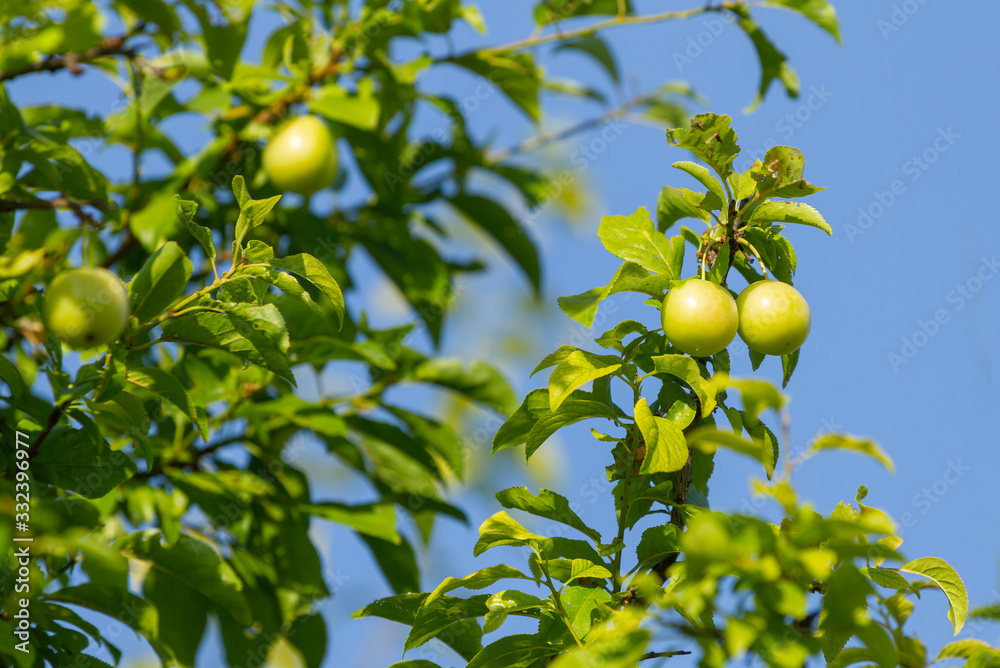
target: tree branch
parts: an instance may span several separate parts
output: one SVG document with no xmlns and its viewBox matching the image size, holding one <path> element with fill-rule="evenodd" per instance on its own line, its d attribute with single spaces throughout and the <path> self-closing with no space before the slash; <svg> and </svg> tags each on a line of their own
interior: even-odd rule
<svg viewBox="0 0 1000 668">
<path fill-rule="evenodd" d="M 126 34 L 106 38 L 99 45 L 78 53 L 54 54 L 22 68 L 4 72 L 0 72 L 0 82 L 10 80 L 23 75 L 42 72 L 53 72 L 66 69 L 77 75 L 83 71 L 80 65 L 106 56 L 121 55 L 131 58 L 137 57 L 137 53 L 125 44 L 128 39 L 141 32 L 146 25 L 140 21 L 133 30 Z"/>
<path fill-rule="evenodd" d="M 497 152 L 487 157 L 490 162 L 499 163 L 517 155 L 533 151 L 553 143 L 557 143 L 610 121 L 625 116 L 630 110 L 657 99 L 654 94 L 638 96 L 599 116 L 587 120 L 560 131 L 543 135 L 536 135 L 519 144 Z"/>
<path fill-rule="evenodd" d="M 558 41 L 563 41 L 578 37 L 591 35 L 596 32 L 609 28 L 618 26 L 646 24 L 660 22 L 667 20 L 689 18 L 703 13 L 720 11 L 728 7 L 743 6 L 745 2 L 737 1 L 728 1 L 715 5 L 709 5 L 688 10 L 670 11 L 654 14 L 635 16 L 617 16 L 572 30 L 554 32 L 542 35 L 536 35 L 516 41 L 470 52 L 464 56 L 473 53 L 495 53 L 523 49 Z"/>
</svg>

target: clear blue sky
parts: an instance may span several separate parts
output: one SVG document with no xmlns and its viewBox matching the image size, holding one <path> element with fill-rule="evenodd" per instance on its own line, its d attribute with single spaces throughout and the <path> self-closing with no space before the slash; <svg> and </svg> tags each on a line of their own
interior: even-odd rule
<svg viewBox="0 0 1000 668">
<path fill-rule="evenodd" d="M 896 461 L 897 475 L 850 454 L 833 454 L 805 462 L 793 482 L 823 513 L 867 484 L 870 504 L 886 509 L 903 527 L 905 555 L 944 557 L 960 571 L 976 605 L 1000 598 L 1000 528 L 997 521 L 1000 417 L 994 362 L 1000 330 L 1000 250 L 992 206 L 1000 144 L 988 116 L 1000 103 L 996 77 L 1000 48 L 995 33 L 1000 7 L 994 3 L 878 2 L 838 2 L 844 46 L 787 11 L 761 10 L 758 18 L 800 74 L 803 95 L 789 101 L 777 87 L 756 113 L 742 114 L 757 88 L 758 64 L 747 39 L 730 25 L 714 38 L 703 20 L 616 29 L 606 34 L 617 49 L 629 93 L 645 91 L 667 79 L 688 78 L 709 101 L 704 109 L 732 115 L 746 156 L 778 143 L 797 146 L 806 154 L 806 178 L 829 189 L 809 199 L 835 228 L 832 239 L 809 227 L 789 231 L 800 261 L 796 284 L 812 306 L 813 329 L 790 387 L 793 449 L 803 449 L 818 432 L 832 428 L 876 438 Z M 534 358 L 566 342 L 580 343 L 589 333 L 555 310 L 555 298 L 607 283 L 619 262 L 603 250 L 595 235 L 600 216 L 654 206 L 661 185 L 691 186 L 687 176 L 668 166 L 686 155 L 667 146 L 661 129 L 631 124 L 576 176 L 592 196 L 592 210 L 572 226 L 543 213 L 531 228 L 543 248 L 545 303 L 525 309 L 527 286 L 511 266 L 503 266 L 467 284 L 468 290 L 445 340 L 446 353 L 492 359 L 506 371 L 520 394 L 545 380 L 526 378 Z M 611 529 L 612 508 L 590 502 L 594 481 L 602 481 L 609 454 L 589 437 L 588 425 L 566 430 L 544 447 L 563 458 L 543 472 L 499 463 L 492 478 L 452 497 L 470 513 L 470 528 L 443 520 L 423 561 L 426 587 L 505 558 L 520 566 L 526 555 L 511 549 L 472 559 L 476 525 L 499 508 L 489 492 L 517 483 L 536 487 L 540 479 L 597 517 L 601 529 Z M 389 594 L 361 545 L 347 532 L 325 524 L 313 532 L 339 585 L 333 600 L 321 606 L 330 626 L 330 665 L 377 667 L 398 661 L 406 629 L 385 621 L 349 621 L 349 614 L 376 596 Z M 9 86 L 19 105 L 55 99 L 99 110 L 114 93 L 71 79 L 57 93 L 50 77 L 33 77 Z M 710 488 L 713 507 L 735 510 L 753 507 L 747 480 L 759 471 L 749 462 L 721 454 Z M 523 140 L 531 130 L 499 95 L 492 95 L 470 118 L 477 133 L 494 133 L 500 146 Z M 490 43 L 505 42 L 530 33 L 530 3 L 519 1 L 485 6 Z M 929 592 L 918 606 L 913 624 L 933 652 L 950 639 L 944 596 Z M 343 498 L 355 487 L 320 459 L 315 450 L 318 497 Z M 549 100 L 550 130 L 600 112 L 601 108 Z M 471 95 L 476 83 L 450 67 L 427 77 L 429 87 Z M 552 57 L 542 52 L 551 73 L 581 76 L 589 67 L 576 56 Z M 636 298 L 618 298 L 612 318 L 634 317 L 650 322 L 656 315 Z M 397 300 L 373 278 L 368 293 L 382 300 L 384 321 L 409 319 L 392 306 Z M 430 644 L 407 655 L 458 666 L 455 656 Z M 529 333 L 535 338 L 535 350 L 515 356 L 506 338 Z M 706 47 L 679 71 L 677 58 L 699 34 Z M 469 434 L 475 466 L 485 467 L 488 442 Z M 562 147 L 563 158 L 589 145 L 597 134 L 577 136 Z M 750 374 L 745 348 L 734 343 L 734 374 Z M 1000 624 L 978 628 L 978 636 L 1000 643 Z M 199 126 L 177 127 L 197 147 Z M 768 359 L 761 372 L 778 379 L 780 364 Z M 607 89 L 606 80 L 592 70 L 583 77 Z M 202 649 L 206 666 L 219 649 L 212 643 Z M 455 38 L 461 47 L 477 40 L 469 30 Z M 639 2 L 641 11 L 661 11 L 659 3 Z M 491 428 L 480 415 L 472 423 Z"/>
</svg>

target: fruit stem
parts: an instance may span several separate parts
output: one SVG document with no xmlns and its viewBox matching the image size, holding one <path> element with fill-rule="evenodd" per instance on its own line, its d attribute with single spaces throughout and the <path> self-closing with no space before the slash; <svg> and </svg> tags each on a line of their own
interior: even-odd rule
<svg viewBox="0 0 1000 668">
<path fill-rule="evenodd" d="M 744 238 L 740 238 L 739 242 L 743 247 L 748 248 L 753 255 L 759 262 L 765 280 L 768 279 L 767 269 L 761 257 L 753 245 Z"/>
</svg>

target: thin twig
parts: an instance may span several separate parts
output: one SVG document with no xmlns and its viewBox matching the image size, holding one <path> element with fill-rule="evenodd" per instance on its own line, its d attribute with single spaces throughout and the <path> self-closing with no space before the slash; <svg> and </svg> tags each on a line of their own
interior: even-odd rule
<svg viewBox="0 0 1000 668">
<path fill-rule="evenodd" d="M 728 7 L 742 6 L 744 2 L 724 2 L 717 5 L 712 5 L 686 10 L 670 11 L 654 14 L 635 16 L 618 16 L 575 29 L 537 35 L 512 42 L 470 52 L 465 56 L 474 53 L 495 53 L 523 49 L 557 41 L 562 41 L 578 37 L 591 35 L 596 32 L 612 27 L 645 24 L 660 22 L 667 20 L 688 18 L 704 13 L 718 11 Z"/>
<path fill-rule="evenodd" d="M 83 72 L 80 65 L 106 56 L 123 55 L 131 59 L 138 55 L 136 51 L 126 46 L 127 40 L 141 32 L 145 26 L 144 22 L 139 22 L 134 29 L 127 34 L 105 38 L 99 45 L 78 53 L 54 54 L 48 56 L 44 59 L 21 68 L 0 73 L 0 82 L 10 80 L 23 75 L 42 72 L 52 72 L 67 69 L 76 74 Z"/>
</svg>

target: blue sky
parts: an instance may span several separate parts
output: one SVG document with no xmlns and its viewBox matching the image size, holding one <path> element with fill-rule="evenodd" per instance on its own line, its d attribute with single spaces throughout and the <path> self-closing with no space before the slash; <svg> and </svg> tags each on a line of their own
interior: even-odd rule
<svg viewBox="0 0 1000 668">
<path fill-rule="evenodd" d="M 665 80 L 687 78 L 708 101 L 703 110 L 732 114 L 746 157 L 779 143 L 798 147 L 806 154 L 806 178 L 829 189 L 810 198 L 835 230 L 832 239 L 809 227 L 789 231 L 800 262 L 795 284 L 811 304 L 814 326 L 791 384 L 792 450 L 801 450 L 820 431 L 835 429 L 876 438 L 896 462 L 896 475 L 850 454 L 831 454 L 805 462 L 792 477 L 801 494 L 826 513 L 863 483 L 871 490 L 867 502 L 887 510 L 902 526 L 905 555 L 944 557 L 961 572 L 975 604 L 1000 599 L 1000 535 L 997 525 L 1000 415 L 994 363 L 1000 326 L 1000 249 L 991 207 L 996 181 L 997 133 L 983 119 L 1000 104 L 996 76 L 1000 47 L 994 35 L 1000 7 L 991 3 L 895 2 L 838 3 L 844 46 L 788 11 L 759 10 L 758 19 L 800 74 L 802 97 L 789 101 L 776 86 L 757 112 L 744 114 L 757 89 L 758 64 L 747 39 L 733 26 L 705 23 L 706 19 L 613 29 L 606 34 L 618 53 L 627 93 L 614 93 L 603 76 L 577 56 L 540 54 L 550 73 L 581 77 L 618 97 L 652 89 Z M 531 305 L 525 281 L 496 253 L 497 268 L 466 283 L 454 323 L 445 334 L 445 353 L 489 359 L 503 367 L 520 394 L 545 382 L 526 378 L 536 358 L 562 344 L 597 337 L 557 312 L 554 298 L 606 284 L 620 262 L 603 250 L 595 234 L 601 214 L 629 214 L 641 205 L 653 208 L 662 185 L 693 187 L 687 176 L 669 166 L 687 155 L 667 145 L 661 128 L 626 124 L 610 142 L 593 143 L 602 130 L 572 138 L 546 159 L 560 161 L 589 148 L 594 157 L 574 178 L 589 195 L 590 210 L 571 224 L 545 211 L 530 226 L 543 251 L 544 298 Z M 609 530 L 614 520 L 608 503 L 591 501 L 610 460 L 607 447 L 590 439 L 587 425 L 566 430 L 541 449 L 544 464 L 526 469 L 503 459 L 471 488 L 452 495 L 470 513 L 470 528 L 443 520 L 423 560 L 425 587 L 503 559 L 521 565 L 526 556 L 513 550 L 471 558 L 476 525 L 500 508 L 490 493 L 512 484 L 549 485 L 595 516 L 600 529 Z M 349 614 L 376 596 L 389 594 L 362 547 L 345 531 L 319 524 L 314 532 L 338 591 L 322 608 L 330 626 L 330 651 L 342 660 L 328 665 L 383 666 L 398 660 L 406 630 L 389 622 L 348 620 Z M 94 78 L 42 77 L 15 82 L 8 89 L 18 105 L 53 100 L 106 110 L 115 93 L 111 85 L 95 86 Z M 760 473 L 750 462 L 721 454 L 711 486 L 712 507 L 733 510 L 758 508 L 747 481 Z M 473 129 L 504 147 L 528 137 L 531 129 L 499 94 L 493 94 L 470 116 Z M 530 34 L 530 3 L 519 1 L 484 6 L 491 44 Z M 950 639 L 944 596 L 929 592 L 920 603 L 912 623 L 933 652 Z M 320 496 L 343 499 L 356 486 L 306 446 Z M 355 268 L 371 278 L 366 294 L 381 304 L 374 316 L 390 323 L 409 319 L 393 294 L 361 259 Z M 546 129 L 553 130 L 602 112 L 600 106 L 549 100 Z M 657 312 L 623 296 L 601 308 L 598 323 L 630 317 L 653 323 Z M 429 88 L 474 96 L 476 82 L 453 68 L 443 68 L 424 80 Z M 488 439 L 471 429 L 468 438 L 475 470 L 487 466 Z M 173 129 L 192 148 L 199 145 L 202 129 L 190 118 Z M 448 653 L 430 644 L 407 655 L 458 665 Z M 737 340 L 732 348 L 735 376 L 751 373 L 744 346 Z M 531 334 L 534 348 L 514 355 L 510 339 Z M 978 628 L 979 637 L 1000 642 L 1000 625 Z M 469 422 L 490 433 L 497 423 L 478 413 Z M 769 358 L 760 372 L 778 380 L 781 365 Z M 458 46 L 478 43 L 470 29 L 455 36 Z M 660 3 L 638 2 L 641 12 L 662 11 Z M 201 655 L 208 666 L 218 647 L 209 643 Z M 327 379 L 329 385 L 344 381 L 340 370 Z M 758 511 L 773 518 L 776 508 L 764 505 Z"/>
</svg>

